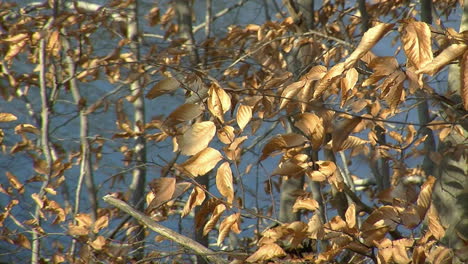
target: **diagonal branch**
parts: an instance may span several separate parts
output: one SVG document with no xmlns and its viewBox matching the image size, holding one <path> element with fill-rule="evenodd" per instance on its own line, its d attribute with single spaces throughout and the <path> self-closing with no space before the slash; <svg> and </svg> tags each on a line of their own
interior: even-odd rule
<svg viewBox="0 0 468 264">
<path fill-rule="evenodd" d="M 226 261 L 220 257 L 213 251 L 205 247 L 199 243 L 170 229 L 159 224 L 150 218 L 139 211 L 136 210 L 129 205 L 123 201 L 111 195 L 107 195 L 102 198 L 105 202 L 114 206 L 135 218 L 137 220 L 143 225 L 158 233 L 168 239 L 182 246 L 191 250 L 200 255 L 205 256 L 212 263 L 226 263 Z"/>
</svg>

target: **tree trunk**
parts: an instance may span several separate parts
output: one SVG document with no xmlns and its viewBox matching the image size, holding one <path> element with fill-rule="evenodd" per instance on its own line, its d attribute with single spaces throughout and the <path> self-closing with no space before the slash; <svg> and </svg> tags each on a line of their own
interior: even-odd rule
<svg viewBox="0 0 468 264">
<path fill-rule="evenodd" d="M 447 228 L 443 242 L 449 247 L 456 249 L 464 247 L 468 233 L 468 152 L 466 148 L 466 140 L 468 137 L 468 121 L 460 115 L 458 120 L 462 122 L 461 126 L 463 134 L 460 134 L 454 130 L 439 144 L 439 151 L 442 155 L 443 159 L 436 169 L 435 173 L 438 180 L 435 184 L 433 192 L 433 200 L 434 204 L 437 209 L 442 225 Z M 460 65 L 451 65 L 449 72 L 449 90 L 455 94 L 451 99 L 456 102 L 461 103 L 460 91 L 461 79 Z M 468 1 L 464 1 L 464 5 L 462 19 L 460 27 L 460 33 L 468 29 Z M 460 263 L 468 261 L 468 259 L 458 256 Z M 447 108 L 444 113 L 444 117 L 448 117 L 447 113 L 452 110 Z"/>
<path fill-rule="evenodd" d="M 147 160 L 146 155 L 146 140 L 143 134 L 135 137 L 134 156 L 135 161 L 132 178 L 132 182 L 129 189 L 132 195 L 131 199 L 132 203 L 138 210 L 143 211 L 144 209 L 144 200 L 146 173 L 146 164 Z M 136 61 L 140 62 L 140 41 L 138 21 L 138 1 L 136 1 L 130 5 L 129 4 L 127 34 L 130 41 L 130 48 L 135 57 Z M 141 85 L 140 80 L 138 77 L 130 86 L 132 96 L 137 97 L 133 103 L 134 109 L 134 130 L 137 132 L 144 132 L 140 130 L 145 126 L 145 109 L 143 88 Z M 137 251 L 135 255 L 136 260 L 144 257 L 144 238 L 145 240 L 144 226 L 140 225 L 135 232 L 135 247 Z M 137 63 L 132 69 L 135 73 L 141 70 Z"/>
</svg>

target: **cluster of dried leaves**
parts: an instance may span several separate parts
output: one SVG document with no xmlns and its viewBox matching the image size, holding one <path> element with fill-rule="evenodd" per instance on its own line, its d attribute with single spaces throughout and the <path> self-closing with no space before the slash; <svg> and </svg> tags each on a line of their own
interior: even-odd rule
<svg viewBox="0 0 468 264">
<path fill-rule="evenodd" d="M 356 262 L 371 260 L 381 263 L 449 263 L 456 253 L 439 242 L 446 232 L 431 201 L 432 188 L 436 180 L 416 167 L 408 167 L 408 161 L 424 154 L 420 145 L 425 142 L 413 125 L 399 121 L 411 111 L 415 94 L 422 93 L 437 104 L 441 96 L 431 86 L 426 77 L 436 75 L 452 63 L 460 63 L 462 105 L 447 110 L 447 120 L 435 119 L 428 125 L 442 140 L 451 133 L 460 133 L 459 112 L 468 110 L 468 86 L 465 79 L 468 56 L 468 34 L 450 29 L 441 32 L 422 22 L 407 18 L 396 23 L 376 23 L 360 39 L 355 47 L 343 40 L 357 32 L 359 18 L 352 16 L 346 29 L 324 18 L 337 11 L 337 6 L 327 2 L 317 13 L 317 19 L 326 25 L 323 31 L 297 35 L 295 22 L 290 18 L 261 25 L 231 26 L 225 36 L 206 40 L 201 44 L 210 63 L 205 70 L 188 71 L 183 67 L 189 50 L 182 40 L 176 38 L 177 25 L 171 22 L 175 11 L 169 7 L 162 16 L 158 7 L 150 10 L 147 17 L 150 25 L 164 30 L 164 45 L 151 44 L 145 58 L 138 62 L 127 48 L 131 41 L 124 38 L 122 13 L 127 7 L 115 0 L 109 6 L 91 11 L 75 7 L 75 11 L 59 13 L 50 26 L 48 13 L 25 13 L 0 23 L 6 31 L 1 38 L 2 67 L 0 93 L 6 101 L 24 98 L 37 86 L 37 72 L 14 67 L 19 62 L 37 65 L 37 42 L 47 38 L 46 50 L 50 67 L 46 84 L 60 83 L 61 94 L 66 98 L 68 78 L 75 78 L 83 84 L 106 78 L 110 85 L 126 85 L 138 78 L 149 88 L 145 95 L 148 100 L 159 100 L 162 95 L 185 93 L 185 101 L 169 114 L 155 116 L 136 131 L 123 106 L 125 101 L 133 102 L 136 97 L 129 95 L 114 102 L 106 95 L 93 102 L 82 101 L 78 108 L 91 115 L 112 107 L 115 111 L 116 131 L 112 136 L 114 140 L 122 140 L 119 149 L 124 156 L 123 167 L 131 165 L 133 150 L 123 142 L 143 133 L 147 140 L 156 144 L 172 144 L 174 152 L 183 157 L 167 163 L 161 170 L 162 177 L 151 181 L 145 213 L 158 222 L 173 216 L 187 217 L 199 206 L 194 225 L 206 235 L 217 234 L 217 245 L 222 246 L 230 232 L 248 234 L 245 243 L 250 255 L 237 258 L 249 262 L 292 260 L 326 263 L 338 259 Z M 11 172 L 5 172 L 9 183 L 0 185 L 0 191 L 11 199 L 0 216 L 1 240 L 30 249 L 31 243 L 26 235 L 3 224 L 8 218 L 25 231 L 33 228 L 45 237 L 48 233 L 36 219 L 16 220 L 12 209 L 31 198 L 39 208 L 42 221 L 64 227 L 68 237 L 88 246 L 86 254 L 110 261 L 123 262 L 129 248 L 122 246 L 115 251 L 113 238 L 104 236 L 110 221 L 116 221 L 120 215 L 115 209 L 101 208 L 95 223 L 86 212 L 75 215 L 57 192 L 67 178 L 66 173 L 82 159 L 80 151 L 60 148 L 52 168 L 47 168 L 36 140 L 41 133 L 39 125 L 26 123 L 11 113 L 2 112 L 0 122 L 16 124 L 10 131 L 20 138 L 10 145 L 1 141 L 10 136 L 0 129 L 0 140 L 3 151 L 11 155 L 25 153 L 33 160 L 33 175 L 23 182 Z M 272 205 L 265 209 L 256 208 L 256 212 L 244 207 L 246 197 L 245 184 L 254 166 L 260 166 L 276 155 L 282 156 L 270 175 L 282 177 L 262 178 L 268 186 L 265 193 L 273 194 L 284 177 L 307 177 L 310 181 L 319 182 L 325 198 L 326 210 L 334 211 L 329 199 L 330 186 L 342 193 L 355 193 L 344 216 L 337 215 L 323 222 L 318 212 L 320 205 L 306 189 L 297 199 L 294 210 L 303 212 L 305 221 L 282 223 L 272 228 L 252 231 L 242 224 L 245 215 L 258 218 L 258 224 L 275 217 Z M 349 158 L 370 157 L 362 163 L 382 160 L 392 164 L 391 187 L 376 193 L 374 189 L 357 193 L 347 179 L 359 178 L 342 172 L 349 164 L 330 160 L 312 160 L 310 150 L 339 152 L 344 151 Z M 380 43 L 388 42 L 389 34 L 393 36 L 400 56 L 406 56 L 403 63 L 394 56 L 378 56 L 370 50 Z M 290 70 L 286 57 L 294 49 L 309 66 L 298 76 Z M 104 32 L 118 40 L 107 55 L 97 52 L 96 36 Z M 42 197 L 33 191 L 28 198 L 23 195 L 31 183 L 43 181 L 46 174 L 52 175 Z M 396 12 L 396 7 L 386 2 L 369 6 L 369 14 L 386 15 Z M 79 73 L 69 77 L 62 69 L 64 52 L 75 59 Z M 96 136 L 92 143 L 96 171 L 106 141 Z M 290 131 L 272 136 L 264 135 L 269 122 L 294 128 Z M 72 261 L 62 244 L 51 246 L 58 250 L 51 256 L 53 262 Z M 198 184 L 196 178 L 212 172 L 216 189 Z M 405 178 L 416 175 L 424 178 L 422 186 L 405 182 Z M 74 49 L 63 50 L 64 38 L 74 43 Z M 382 131 L 391 139 L 384 144 L 377 135 Z M 10 5 L 2 3 L 1 14 L 9 14 Z M 432 153 L 436 164 L 445 153 Z M 330 46 L 323 43 L 338 40 L 337 45 Z M 249 158 L 251 152 L 256 153 L 256 160 Z M 138 71 L 129 71 L 136 63 Z M 132 226 L 128 224 L 123 227 L 130 231 Z"/>
</svg>

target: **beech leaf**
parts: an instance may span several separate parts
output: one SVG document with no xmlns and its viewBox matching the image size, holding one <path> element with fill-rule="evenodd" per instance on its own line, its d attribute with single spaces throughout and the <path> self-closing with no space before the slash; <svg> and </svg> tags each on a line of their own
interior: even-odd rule
<svg viewBox="0 0 468 264">
<path fill-rule="evenodd" d="M 0 113 L 0 122 L 7 122 L 16 121 L 17 119 L 18 118 L 14 115 L 10 113 Z"/>
<path fill-rule="evenodd" d="M 441 52 L 441 53 L 430 62 L 423 67 L 416 71 L 416 74 L 424 73 L 432 76 L 441 70 L 440 69 L 447 65 L 454 60 L 463 54 L 468 49 L 468 45 L 464 44 L 452 44 Z"/>
<path fill-rule="evenodd" d="M 146 98 L 149 99 L 153 99 L 162 95 L 173 91 L 177 89 L 180 85 L 178 81 L 174 78 L 170 78 L 164 79 L 160 81 L 152 87 L 150 91 L 146 94 Z"/>
<path fill-rule="evenodd" d="M 220 224 L 219 229 L 219 233 L 217 241 L 217 245 L 220 246 L 224 240 L 231 230 L 236 232 L 240 229 L 236 226 L 239 225 L 240 215 L 240 213 L 235 213 L 225 218 Z"/>
<path fill-rule="evenodd" d="M 322 146 L 325 136 L 325 130 L 323 124 L 323 119 L 319 117 L 313 113 L 305 113 L 298 116 L 297 120 L 294 124 L 297 128 L 303 132 L 310 140 L 312 144 L 312 149 L 317 150 Z"/>
<path fill-rule="evenodd" d="M 182 168 L 193 176 L 199 176 L 204 175 L 214 168 L 218 162 L 222 159 L 222 155 L 218 150 L 208 147 L 190 158 L 179 166 Z"/>
<path fill-rule="evenodd" d="M 206 121 L 202 122 L 196 123 L 181 135 L 177 137 L 177 143 L 182 155 L 193 155 L 199 152 L 207 147 L 216 133 L 216 128 L 215 124 L 211 121 Z"/>
<path fill-rule="evenodd" d="M 234 194 L 233 179 L 232 172 L 230 166 L 228 162 L 224 162 L 218 169 L 217 171 L 216 178 L 216 185 L 219 191 L 223 196 L 227 198 L 227 203 L 232 204 L 234 198 Z"/>
<path fill-rule="evenodd" d="M 205 191 L 196 186 L 195 187 L 192 191 L 185 205 L 181 214 L 181 217 L 184 217 L 190 213 L 194 207 L 198 206 L 202 204 L 206 197 Z"/>
<path fill-rule="evenodd" d="M 222 122 L 224 122 L 224 113 L 225 113 L 230 110 L 231 106 L 231 99 L 229 96 L 222 88 L 215 84 L 213 84 L 210 88 L 208 92 L 209 97 L 208 102 L 208 108 L 212 114 L 216 117 Z"/>
<path fill-rule="evenodd" d="M 214 228 L 222 214 L 226 209 L 226 207 L 225 205 L 221 203 L 216 206 L 210 218 L 205 225 L 203 231 L 203 235 L 205 236 Z"/>
<path fill-rule="evenodd" d="M 383 36 L 393 28 L 394 24 L 381 23 L 371 28 L 366 32 L 364 34 L 357 48 L 353 52 L 346 60 L 344 63 L 346 69 L 350 68 L 370 50 Z"/>
<path fill-rule="evenodd" d="M 246 262 L 255 263 L 261 263 L 268 260 L 275 258 L 279 258 L 285 256 L 286 252 L 278 245 L 274 243 L 270 243 L 272 244 L 267 244 L 262 246 L 255 252 L 245 260 Z"/>
<path fill-rule="evenodd" d="M 201 115 L 202 114 L 202 110 L 198 104 L 195 104 L 187 103 L 180 106 L 176 109 L 166 118 L 165 123 L 167 126 L 171 126 L 176 125 L 183 122 L 189 121 Z"/>
<path fill-rule="evenodd" d="M 252 117 L 252 108 L 249 106 L 240 104 L 238 109 L 236 117 L 237 124 L 238 124 L 241 130 L 243 130 L 251 119 Z"/>
<path fill-rule="evenodd" d="M 431 31 L 429 26 L 427 23 L 415 21 L 411 21 L 404 26 L 402 38 L 403 49 L 412 65 L 418 69 L 422 68 L 433 60 L 433 54 L 431 42 Z"/>
</svg>

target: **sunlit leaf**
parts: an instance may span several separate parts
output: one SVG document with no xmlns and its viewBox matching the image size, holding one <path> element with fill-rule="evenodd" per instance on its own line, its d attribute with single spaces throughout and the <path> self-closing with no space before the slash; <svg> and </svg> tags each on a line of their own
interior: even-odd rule
<svg viewBox="0 0 468 264">
<path fill-rule="evenodd" d="M 275 258 L 279 258 L 284 256 L 287 254 L 286 253 L 281 247 L 274 243 L 270 244 L 267 244 L 262 246 L 255 252 L 245 260 L 246 262 L 255 263 L 261 263 L 268 260 Z"/>
<path fill-rule="evenodd" d="M 351 67 L 362 57 L 372 48 L 373 48 L 378 41 L 388 32 L 395 26 L 392 24 L 381 23 L 371 28 L 366 32 L 364 34 L 357 48 L 353 52 L 346 60 L 344 63 L 346 69 Z"/>
<path fill-rule="evenodd" d="M 341 94 L 342 98 L 341 101 L 342 101 L 341 105 L 342 107 L 347 100 L 348 92 L 352 90 L 356 84 L 358 80 L 358 73 L 356 69 L 352 68 L 347 71 L 346 72 L 345 77 L 341 79 Z"/>
<path fill-rule="evenodd" d="M 293 124 L 300 130 L 310 139 L 312 146 L 313 150 L 318 150 L 323 143 L 325 136 L 325 132 L 322 119 L 316 115 L 312 113 L 305 113 L 298 116 L 297 121 Z"/>
<path fill-rule="evenodd" d="M 412 65 L 419 69 L 423 67 L 429 63 L 433 60 L 433 54 L 431 42 L 431 31 L 429 25 L 423 22 L 412 21 L 404 25 L 402 39 L 403 49 Z"/>
<path fill-rule="evenodd" d="M 193 209 L 193 208 L 202 204 L 206 197 L 206 195 L 204 191 L 200 188 L 196 186 L 195 187 L 192 191 L 185 205 L 181 214 L 181 217 L 184 217 L 190 213 Z"/>
<path fill-rule="evenodd" d="M 23 234 L 19 233 L 16 238 L 15 240 L 15 244 L 23 247 L 27 249 L 31 250 L 31 243 L 27 237 Z"/>
<path fill-rule="evenodd" d="M 163 177 L 159 178 L 154 178 L 149 184 L 152 194 L 153 199 L 149 203 L 146 210 L 147 214 L 164 203 L 172 199 L 175 189 L 176 179 L 172 177 Z"/>
<path fill-rule="evenodd" d="M 109 221 L 109 217 L 106 215 L 102 215 L 104 216 L 99 217 L 94 224 L 94 227 L 93 231 L 94 233 L 98 233 L 101 229 L 108 227 Z"/>
<path fill-rule="evenodd" d="M 293 83 L 287 86 L 283 91 L 281 95 L 280 105 L 280 109 L 282 109 L 289 103 L 291 99 L 295 99 L 294 98 L 304 86 L 306 83 L 306 81 L 305 80 L 301 80 Z"/>
<path fill-rule="evenodd" d="M 216 117 L 222 122 L 224 122 L 224 114 L 231 109 L 231 99 L 227 93 L 222 88 L 215 84 L 213 84 L 210 88 L 208 92 L 209 97 L 208 102 L 208 108 L 212 114 Z"/>
<path fill-rule="evenodd" d="M 346 220 L 346 222 L 349 228 L 355 228 L 356 226 L 356 205 L 353 203 L 348 206 L 348 207 L 345 214 Z"/>
<path fill-rule="evenodd" d="M 426 218 L 428 226 L 429 229 L 433 236 L 440 241 L 443 238 L 445 234 L 445 230 L 442 225 L 437 211 L 434 205 L 431 205 L 428 211 L 427 210 Z"/>
<path fill-rule="evenodd" d="M 235 139 L 234 128 L 231 126 L 224 126 L 222 129 L 218 130 L 218 131 L 217 135 L 220 141 L 225 144 L 231 144 L 234 140 Z"/>
<path fill-rule="evenodd" d="M 223 242 L 225 238 L 229 233 L 232 229 L 234 232 L 233 227 L 234 225 L 238 225 L 239 224 L 238 222 L 240 219 L 240 213 L 235 213 L 225 218 L 220 224 L 219 229 L 219 233 L 217 241 L 217 245 L 220 246 Z"/>
<path fill-rule="evenodd" d="M 216 206 L 210 218 L 205 225 L 203 229 L 203 235 L 205 235 L 205 236 L 214 228 L 222 214 L 226 209 L 226 207 L 225 205 L 221 203 Z"/>
<path fill-rule="evenodd" d="M 305 171 L 305 168 L 289 160 L 288 160 L 279 164 L 279 165 L 272 173 L 272 175 L 288 176 L 295 177 L 301 176 Z"/>
<path fill-rule="evenodd" d="M 14 115 L 10 113 L 0 113 L 0 122 L 7 122 L 16 121 L 17 119 L 18 118 Z"/>
<path fill-rule="evenodd" d="M 214 168 L 218 162 L 222 159 L 222 155 L 218 150 L 208 147 L 190 158 L 179 166 L 185 170 L 193 176 L 199 176 L 204 175 Z"/>
<path fill-rule="evenodd" d="M 262 155 L 259 160 L 263 160 L 272 154 L 278 151 L 281 151 L 287 148 L 296 147 L 301 145 L 307 140 L 301 135 L 293 133 L 289 133 L 289 134 L 278 135 L 270 140 L 264 147 L 262 151 Z"/>
<path fill-rule="evenodd" d="M 388 56 L 386 57 L 376 57 L 370 62 L 369 66 L 373 71 L 372 75 L 362 83 L 363 87 L 371 85 L 373 85 L 383 78 L 391 74 L 397 70 L 399 66 L 397 61 L 395 57 L 392 57 Z"/>
<path fill-rule="evenodd" d="M 416 203 L 418 207 L 418 212 L 421 219 L 424 219 L 424 217 L 431 204 L 433 187 L 436 181 L 435 177 L 431 176 L 429 176 L 425 183 L 421 186 L 421 189 Z"/>
<path fill-rule="evenodd" d="M 316 86 L 313 94 L 313 98 L 316 99 L 320 97 L 335 81 L 339 77 L 342 75 L 345 69 L 344 67 L 344 63 L 339 63 L 335 65 L 320 79 L 320 80 Z"/>
<path fill-rule="evenodd" d="M 350 134 L 356 127 L 361 121 L 361 118 L 357 117 L 355 117 L 351 119 L 346 119 L 335 126 L 332 133 L 332 148 L 334 152 L 336 152 L 343 148 L 343 144 Z"/>
<path fill-rule="evenodd" d="M 102 236 L 98 236 L 95 240 L 89 243 L 90 246 L 94 249 L 100 251 L 98 250 L 102 250 L 107 243 L 106 244 L 106 239 Z"/>
<path fill-rule="evenodd" d="M 227 198 L 227 203 L 232 204 L 234 197 L 234 192 L 233 179 L 232 172 L 230 166 L 228 162 L 224 162 L 218 169 L 217 171 L 216 178 L 216 184 L 217 188 L 222 195 Z"/>
<path fill-rule="evenodd" d="M 342 143 L 340 146 L 335 149 L 335 151 L 341 151 L 349 149 L 369 143 L 369 141 L 367 141 L 355 136 L 348 136 Z M 333 146 L 333 139 L 330 143 L 330 145 Z M 327 149 L 329 147 L 328 143 L 327 145 Z"/>
<path fill-rule="evenodd" d="M 454 60 L 463 54 L 464 54 L 468 47 L 466 44 L 453 44 L 445 49 L 430 62 L 420 69 L 416 71 L 416 74 L 424 73 L 432 76 L 436 73 L 440 71 L 440 69 L 447 65 Z"/>
<path fill-rule="evenodd" d="M 311 198 L 298 198 L 294 204 L 293 207 L 293 212 L 297 212 L 297 211 L 305 209 L 305 210 L 314 211 L 318 209 L 319 207 L 319 205 L 317 201 Z"/>
<path fill-rule="evenodd" d="M 34 134 L 39 135 L 40 135 L 40 130 L 33 125 L 29 124 L 20 124 L 15 127 L 15 133 L 18 134 L 25 133 L 25 132 Z"/>
<path fill-rule="evenodd" d="M 189 121 L 201 115 L 202 114 L 202 110 L 198 104 L 195 104 L 187 103 L 180 106 L 176 109 L 170 114 L 169 115 L 164 122 L 167 126 L 171 126 L 176 125 L 183 122 Z"/>
<path fill-rule="evenodd" d="M 11 186 L 15 189 L 21 194 L 24 193 L 24 185 L 19 181 L 15 175 L 7 171 L 6 173 L 5 173 Z"/>
<path fill-rule="evenodd" d="M 193 155 L 199 152 L 207 147 L 216 133 L 216 128 L 215 124 L 211 121 L 205 121 L 203 122 L 195 123 L 186 131 L 181 135 L 177 137 L 177 143 L 182 155 Z"/>
<path fill-rule="evenodd" d="M 250 106 L 244 105 L 240 104 L 242 105 L 239 105 L 238 110 L 236 116 L 236 120 L 241 130 L 243 130 L 250 120 L 251 120 L 252 116 L 252 109 Z"/>
<path fill-rule="evenodd" d="M 152 87 L 150 91 L 146 94 L 146 98 L 149 99 L 153 99 L 162 95 L 176 90 L 180 85 L 178 80 L 177 82 L 177 79 L 170 77 L 171 78 L 164 79 L 160 81 Z"/>
<path fill-rule="evenodd" d="M 320 239 L 323 237 L 324 233 L 323 224 L 320 218 L 320 215 L 316 213 L 315 213 L 309 221 L 308 224 L 308 232 L 310 233 L 309 237 L 313 239 Z"/>
<path fill-rule="evenodd" d="M 314 163 L 318 166 L 318 170 L 308 171 L 307 174 L 313 181 L 319 181 L 319 182 L 327 180 L 330 177 L 336 172 L 337 168 L 334 162 L 330 161 L 318 161 Z"/>
</svg>

